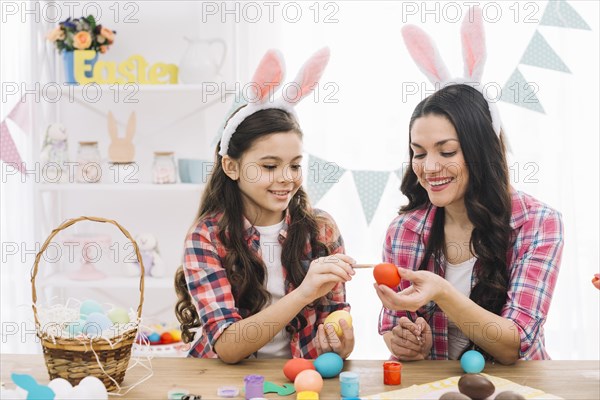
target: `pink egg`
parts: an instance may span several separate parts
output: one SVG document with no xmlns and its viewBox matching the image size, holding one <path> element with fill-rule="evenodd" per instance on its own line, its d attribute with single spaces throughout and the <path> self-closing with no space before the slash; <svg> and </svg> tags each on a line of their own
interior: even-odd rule
<svg viewBox="0 0 600 400">
<path fill-rule="evenodd" d="M 294 385 L 296 392 L 311 391 L 319 393 L 322 389 L 323 385 L 323 380 L 321 376 L 317 371 L 310 369 L 301 372 L 295 377 Z"/>
</svg>

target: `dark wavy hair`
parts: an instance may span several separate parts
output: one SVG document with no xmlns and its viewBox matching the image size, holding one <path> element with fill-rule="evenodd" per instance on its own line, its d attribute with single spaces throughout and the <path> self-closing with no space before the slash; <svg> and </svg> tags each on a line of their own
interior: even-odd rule
<svg viewBox="0 0 600 400">
<path fill-rule="evenodd" d="M 477 256 L 480 266 L 476 271 L 476 283 L 471 292 L 470 297 L 474 302 L 489 311 L 499 315 L 506 301 L 508 284 L 507 253 L 511 245 L 511 202 L 510 187 L 505 145 L 502 139 L 503 134 L 498 137 L 493 129 L 488 103 L 480 92 L 468 85 L 458 84 L 445 87 L 419 103 L 412 114 L 409 126 L 409 133 L 416 119 L 430 115 L 438 115 L 446 118 L 455 128 L 469 173 L 469 178 L 464 199 L 468 218 L 474 226 L 469 243 L 472 252 Z M 430 259 L 433 258 L 436 271 L 439 271 L 444 245 L 444 231 L 445 211 L 442 207 L 437 209 L 425 253 L 419 269 L 426 269 Z M 400 214 L 418 209 L 427 208 L 431 206 L 426 190 L 419 183 L 417 177 L 412 169 L 408 168 L 403 176 L 401 191 L 410 201 L 400 209 Z M 409 145 L 410 160 L 415 154 Z"/>
<path fill-rule="evenodd" d="M 218 154 L 220 142 L 215 152 L 215 164 L 209 180 L 203 193 L 199 209 L 193 227 L 205 218 L 219 213 L 223 214 L 218 223 L 218 238 L 226 249 L 223 265 L 231 285 L 236 305 L 244 317 L 257 313 L 267 305 L 271 297 L 265 285 L 266 267 L 263 261 L 249 249 L 244 237 L 242 197 L 237 182 L 229 178 L 223 170 L 221 163 L 222 157 Z M 332 249 L 318 240 L 320 218 L 316 216 L 310 206 L 306 193 L 301 186 L 291 200 L 288 209 L 291 218 L 286 239 L 282 246 L 282 264 L 286 270 L 288 279 L 294 287 L 298 287 L 306 275 L 306 271 L 300 261 L 306 258 L 306 243 L 310 243 L 312 254 L 309 255 L 311 259 L 329 255 Z M 265 109 L 250 115 L 238 126 L 230 141 L 227 154 L 238 161 L 243 155 L 257 140 L 275 133 L 284 133 L 295 134 L 302 138 L 302 132 L 295 118 L 284 110 L 276 109 Z M 175 278 L 175 286 L 178 298 L 175 309 L 176 315 L 181 325 L 182 338 L 186 343 L 193 340 L 195 329 L 202 325 L 188 290 L 183 268 L 179 266 Z M 290 332 L 304 328 L 307 322 L 300 312 L 286 328 Z"/>
</svg>

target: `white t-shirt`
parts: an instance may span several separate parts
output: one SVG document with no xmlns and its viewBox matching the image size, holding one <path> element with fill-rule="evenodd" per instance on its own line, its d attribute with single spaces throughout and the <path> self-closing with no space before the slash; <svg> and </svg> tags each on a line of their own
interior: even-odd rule
<svg viewBox="0 0 600 400">
<path fill-rule="evenodd" d="M 470 296 L 471 288 L 471 280 L 473 268 L 476 261 L 476 257 L 474 257 L 460 264 L 452 264 L 446 261 L 445 278 L 450 284 L 463 294 L 468 297 Z M 449 320 L 448 323 L 448 343 L 449 359 L 454 360 L 458 359 L 470 342 L 469 338 L 463 334 L 456 324 Z"/>
<path fill-rule="evenodd" d="M 279 242 L 279 233 L 283 226 L 283 219 L 280 223 L 270 226 L 255 226 L 260 235 L 260 244 L 263 261 L 267 268 L 267 290 L 271 293 L 272 299 L 270 304 L 274 304 L 285 295 L 285 284 L 283 272 L 283 267 L 281 261 L 282 247 Z M 290 335 L 283 329 L 275 335 L 272 340 L 260 349 L 257 353 L 257 358 L 291 358 L 290 341 Z"/>
</svg>

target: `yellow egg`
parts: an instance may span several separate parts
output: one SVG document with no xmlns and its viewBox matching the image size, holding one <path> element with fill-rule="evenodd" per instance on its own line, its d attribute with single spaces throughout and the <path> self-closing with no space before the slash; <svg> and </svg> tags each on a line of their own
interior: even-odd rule
<svg viewBox="0 0 600 400">
<path fill-rule="evenodd" d="M 325 319 L 324 324 L 326 326 L 331 323 L 338 337 L 342 337 L 343 333 L 342 329 L 339 323 L 340 320 L 344 319 L 351 328 L 352 326 L 352 319 L 351 314 L 347 311 L 343 310 L 339 310 L 332 313 Z"/>
<path fill-rule="evenodd" d="M 174 329 L 176 330 L 171 330 L 170 333 L 172 337 L 175 342 L 181 341 L 181 332 L 182 331 Z"/>
</svg>

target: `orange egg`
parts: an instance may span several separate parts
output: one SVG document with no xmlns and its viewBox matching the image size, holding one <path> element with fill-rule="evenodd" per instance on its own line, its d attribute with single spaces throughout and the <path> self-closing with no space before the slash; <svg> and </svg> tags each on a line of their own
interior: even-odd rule
<svg viewBox="0 0 600 400">
<path fill-rule="evenodd" d="M 313 363 L 309 360 L 301 358 L 293 358 L 285 363 L 283 370 L 284 375 L 292 382 L 294 382 L 297 375 L 301 372 L 308 369 L 315 370 Z"/>
<path fill-rule="evenodd" d="M 390 263 L 382 263 L 375 266 L 373 272 L 374 277 L 377 283 L 385 285 L 391 288 L 396 288 L 399 284 L 401 279 L 396 266 Z"/>
<path fill-rule="evenodd" d="M 317 371 L 310 369 L 301 372 L 297 375 L 294 381 L 294 385 L 296 392 L 310 391 L 319 393 L 322 389 L 323 385 L 323 379 Z"/>
</svg>

